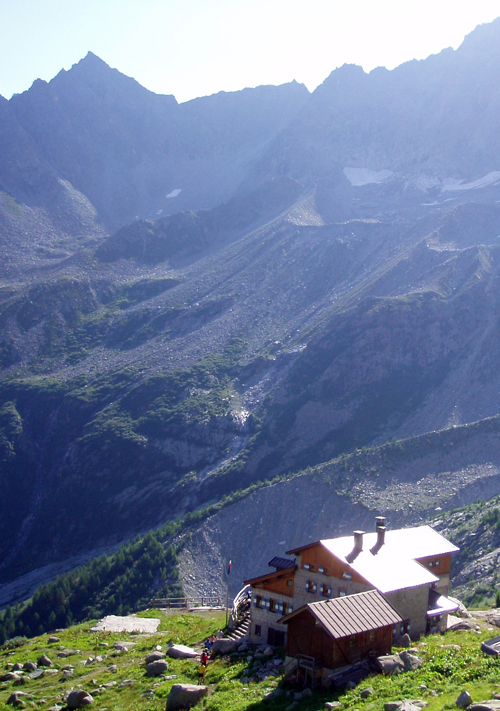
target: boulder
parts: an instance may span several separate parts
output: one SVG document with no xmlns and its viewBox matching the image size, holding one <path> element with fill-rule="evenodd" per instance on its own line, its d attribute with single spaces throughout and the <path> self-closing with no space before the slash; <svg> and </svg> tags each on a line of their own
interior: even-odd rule
<svg viewBox="0 0 500 711">
<path fill-rule="evenodd" d="M 150 663 L 146 664 L 146 673 L 148 677 L 156 677 L 161 675 L 168 671 L 169 667 L 168 662 L 162 659 L 160 660 L 154 661 Z"/>
<path fill-rule="evenodd" d="M 232 653 L 232 652 L 236 651 L 239 644 L 239 640 L 225 639 L 217 639 L 212 646 L 211 650 L 213 654 L 219 654 L 223 655 Z"/>
<path fill-rule="evenodd" d="M 21 691 L 13 692 L 9 697 L 6 702 L 7 704 L 12 705 L 16 707 L 26 707 L 26 700 L 32 698 L 31 695 L 25 693 Z"/>
<path fill-rule="evenodd" d="M 373 696 L 374 691 L 373 687 L 367 687 L 360 692 L 360 697 L 364 699 L 369 698 L 372 694 Z"/>
<path fill-rule="evenodd" d="M 458 605 L 458 609 L 454 614 L 460 617 L 461 618 L 470 618 L 471 616 L 470 612 L 467 609 L 463 603 L 457 599 L 450 596 L 448 596 L 448 599 L 455 604 Z"/>
<path fill-rule="evenodd" d="M 76 709 L 92 704 L 94 701 L 93 697 L 87 692 L 82 689 L 75 689 L 70 691 L 66 699 L 66 704 L 69 709 Z"/>
<path fill-rule="evenodd" d="M 169 648 L 167 652 L 168 656 L 175 659 L 184 658 L 194 658 L 199 655 L 195 650 L 185 645 L 178 644 L 174 644 Z"/>
<path fill-rule="evenodd" d="M 116 642 L 114 645 L 114 649 L 121 651 L 128 652 L 134 645 L 135 647 L 135 642 Z"/>
<path fill-rule="evenodd" d="M 262 702 L 267 703 L 271 702 L 284 695 L 284 690 L 278 687 L 274 690 L 263 697 Z"/>
<path fill-rule="evenodd" d="M 193 707 L 207 695 L 208 691 L 208 687 L 200 685 L 184 684 L 174 684 L 171 689 L 167 698 L 166 709 L 168 711 L 175 711 L 178 709 L 187 709 Z"/>
<path fill-rule="evenodd" d="M 36 666 L 38 665 L 33 662 L 28 661 L 24 663 L 23 668 L 26 671 L 31 672 L 36 671 L 38 667 Z"/>
<path fill-rule="evenodd" d="M 408 648 L 411 646 L 411 640 L 410 636 L 406 633 L 405 633 L 398 639 L 397 646 Z"/>
<path fill-rule="evenodd" d="M 399 656 L 404 665 L 404 671 L 414 671 L 422 666 L 422 660 L 420 657 L 416 656 L 405 650 L 405 651 L 399 653 Z"/>
<path fill-rule="evenodd" d="M 20 675 L 14 672 L 7 672 L 7 673 L 1 676 L 0 677 L 0 682 L 16 681 L 20 679 L 21 677 Z"/>
<path fill-rule="evenodd" d="M 165 653 L 156 651 L 147 656 L 145 660 L 146 665 L 159 660 L 165 659 Z"/>
<path fill-rule="evenodd" d="M 384 711 L 418 711 L 421 707 L 417 705 L 412 701 L 407 699 L 405 700 L 390 702 L 384 704 Z"/>
<path fill-rule="evenodd" d="M 465 691 L 462 691 L 456 700 L 456 705 L 461 707 L 464 708 L 468 707 L 472 702 L 472 698 L 469 692 Z"/>
<path fill-rule="evenodd" d="M 376 662 L 381 672 L 385 675 L 399 674 L 405 671 L 405 666 L 399 654 L 394 655 L 388 655 L 377 657 Z"/>
<path fill-rule="evenodd" d="M 52 667 L 53 663 L 47 655 L 41 655 L 37 661 L 38 666 L 45 667 Z"/>
<path fill-rule="evenodd" d="M 60 642 L 60 638 L 56 636 L 50 636 L 48 640 L 48 643 L 51 644 Z"/>
<path fill-rule="evenodd" d="M 327 711 L 336 711 L 336 710 L 341 708 L 342 707 L 342 703 L 337 701 L 333 701 L 331 702 L 326 702 L 324 706 L 324 710 Z"/>
<path fill-rule="evenodd" d="M 462 631 L 475 630 L 480 630 L 479 625 L 472 619 L 462 619 L 448 627 L 448 630 L 457 631 L 464 630 Z"/>
<path fill-rule="evenodd" d="M 471 703 L 467 708 L 467 711 L 500 711 L 500 699 L 492 699 L 475 703 Z"/>
</svg>

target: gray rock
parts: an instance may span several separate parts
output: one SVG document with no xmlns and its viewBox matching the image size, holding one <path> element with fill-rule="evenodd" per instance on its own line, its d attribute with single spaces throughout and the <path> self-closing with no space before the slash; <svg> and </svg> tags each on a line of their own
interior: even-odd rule
<svg viewBox="0 0 500 711">
<path fill-rule="evenodd" d="M 469 692 L 465 691 L 462 691 L 456 700 L 456 705 L 461 707 L 464 708 L 468 707 L 472 702 L 472 698 Z"/>
<path fill-rule="evenodd" d="M 148 664 L 152 663 L 152 662 L 160 660 L 165 659 L 165 653 L 156 651 L 147 656 L 144 663 Z"/>
<path fill-rule="evenodd" d="M 229 654 L 237 650 L 237 648 L 239 645 L 239 641 L 230 639 L 219 639 L 214 642 L 211 649 L 212 653 L 224 655 Z"/>
<path fill-rule="evenodd" d="M 410 653 L 407 650 L 400 652 L 399 656 L 404 665 L 404 671 L 414 671 L 422 666 L 422 659 L 419 657 Z"/>
<path fill-rule="evenodd" d="M 44 655 L 41 655 L 37 661 L 38 666 L 45 667 L 52 667 L 53 663 L 48 656 Z"/>
<path fill-rule="evenodd" d="M 35 680 L 44 676 L 45 674 L 45 670 L 41 669 L 39 669 L 33 672 L 28 675 L 31 680 Z"/>
<path fill-rule="evenodd" d="M 398 646 L 406 648 L 409 648 L 411 645 L 411 640 L 410 636 L 406 633 L 405 632 L 398 640 Z"/>
<path fill-rule="evenodd" d="M 467 609 L 463 603 L 457 599 L 450 596 L 448 596 L 448 599 L 452 602 L 458 605 L 458 610 L 453 614 L 457 615 L 462 618 L 470 618 L 471 616 L 470 612 Z"/>
<path fill-rule="evenodd" d="M 311 689 L 309 688 L 307 688 L 302 691 L 302 698 L 311 698 L 313 695 L 313 693 Z"/>
<path fill-rule="evenodd" d="M 23 668 L 26 671 L 31 672 L 36 671 L 38 667 L 36 666 L 38 665 L 33 662 L 28 661 L 24 663 Z"/>
<path fill-rule="evenodd" d="M 164 660 L 158 660 L 150 663 L 146 665 L 146 673 L 148 677 L 153 677 L 160 676 L 168 671 L 169 667 L 168 662 Z"/>
<path fill-rule="evenodd" d="M 175 711 L 178 709 L 184 709 L 193 707 L 207 695 L 208 691 L 208 687 L 189 684 L 174 684 L 171 689 L 167 698 L 166 707 L 167 711 Z"/>
<path fill-rule="evenodd" d="M 389 702 L 384 705 L 384 711 L 419 711 L 420 707 L 416 705 L 410 700 L 404 700 L 400 701 Z"/>
<path fill-rule="evenodd" d="M 108 671 L 114 673 L 116 673 L 118 670 L 117 665 L 111 664 L 113 665 L 108 666 Z"/>
<path fill-rule="evenodd" d="M 448 629 L 448 631 L 452 630 L 455 631 L 459 631 L 478 630 L 479 628 L 478 624 L 472 619 L 463 619 L 458 622 L 452 625 Z"/>
<path fill-rule="evenodd" d="M 178 645 L 172 645 L 167 651 L 168 656 L 175 659 L 190 658 L 194 658 L 199 655 L 195 650 L 185 645 L 176 644 Z"/>
<path fill-rule="evenodd" d="M 265 696 L 263 697 L 262 701 L 266 703 L 271 702 L 284 695 L 284 690 L 278 687 L 274 690 Z"/>
<path fill-rule="evenodd" d="M 0 677 L 0 682 L 16 681 L 20 679 L 21 677 L 20 675 L 14 672 L 7 672 L 7 673 L 1 676 Z"/>
<path fill-rule="evenodd" d="M 264 656 L 272 656 L 274 653 L 274 651 L 272 647 L 268 646 L 263 652 Z"/>
<path fill-rule="evenodd" d="M 470 704 L 467 708 L 467 711 L 500 711 L 500 700 L 496 699 L 492 699 L 484 701 Z"/>
<path fill-rule="evenodd" d="M 114 649 L 121 651 L 128 652 L 131 648 L 135 646 L 136 642 L 116 642 L 114 645 Z"/>
<path fill-rule="evenodd" d="M 87 692 L 82 689 L 76 689 L 71 691 L 70 691 L 66 699 L 66 704 L 69 709 L 76 709 L 92 704 L 94 701 L 93 697 Z"/>
<path fill-rule="evenodd" d="M 374 691 L 373 687 L 367 687 L 360 692 L 360 697 L 364 699 L 369 698 L 372 694 L 373 696 Z"/>
<path fill-rule="evenodd" d="M 135 679 L 126 679 L 121 681 L 119 686 L 122 687 L 126 687 L 131 686 L 136 683 L 137 680 Z"/>
<path fill-rule="evenodd" d="M 377 657 L 376 662 L 381 672 L 385 675 L 399 674 L 405 671 L 405 666 L 400 656 L 398 654 L 394 655 L 388 655 Z"/>
<path fill-rule="evenodd" d="M 7 704 L 12 705 L 16 707 L 21 707 L 21 708 L 26 706 L 26 699 L 31 697 L 23 692 L 15 692 L 10 695 L 6 702 Z"/>
<path fill-rule="evenodd" d="M 65 658 L 72 655 L 81 654 L 81 651 L 68 648 L 63 648 L 57 655 L 58 657 Z"/>
<path fill-rule="evenodd" d="M 341 708 L 342 707 L 342 703 L 337 701 L 332 701 L 334 702 L 326 702 L 324 706 L 325 711 L 336 711 L 336 710 Z"/>
<path fill-rule="evenodd" d="M 56 636 L 50 636 L 48 640 L 48 643 L 51 644 L 60 642 L 60 638 Z"/>
</svg>

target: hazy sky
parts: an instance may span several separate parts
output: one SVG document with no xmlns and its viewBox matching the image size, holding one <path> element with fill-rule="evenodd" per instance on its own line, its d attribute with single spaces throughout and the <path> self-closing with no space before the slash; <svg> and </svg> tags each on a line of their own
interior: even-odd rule
<svg viewBox="0 0 500 711">
<path fill-rule="evenodd" d="M 180 101 L 225 90 L 230 91 L 262 84 L 280 84 L 295 79 L 313 90 L 335 68 L 345 63 L 357 63 L 367 71 L 380 65 L 392 68 L 411 58 L 423 58 L 450 46 L 456 48 L 474 27 L 500 16 L 500 0 L 477 0 L 460 4 L 452 0 L 266 0 L 0 0 L 0 94 L 7 98 L 28 88 L 36 78 L 49 80 L 63 68 L 68 69 L 90 50 L 123 73 L 133 77 L 153 92 L 172 94 Z"/>
</svg>

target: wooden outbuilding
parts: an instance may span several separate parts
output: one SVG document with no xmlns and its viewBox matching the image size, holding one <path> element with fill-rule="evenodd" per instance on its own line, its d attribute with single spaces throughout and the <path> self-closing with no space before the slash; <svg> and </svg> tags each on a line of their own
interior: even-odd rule
<svg viewBox="0 0 500 711">
<path fill-rule="evenodd" d="M 327 685 L 329 676 L 334 670 L 360 661 L 369 657 L 391 654 L 393 635 L 399 632 L 403 619 L 400 615 L 376 589 L 369 591 L 324 601 L 307 604 L 280 619 L 281 624 L 287 625 L 286 668 L 309 670 L 313 685 L 320 679 L 323 685 Z"/>
</svg>

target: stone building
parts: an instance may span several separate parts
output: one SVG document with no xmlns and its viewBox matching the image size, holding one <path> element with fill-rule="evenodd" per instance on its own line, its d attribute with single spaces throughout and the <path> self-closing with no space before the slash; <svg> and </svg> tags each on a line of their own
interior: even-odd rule
<svg viewBox="0 0 500 711">
<path fill-rule="evenodd" d="M 445 629 L 448 614 L 458 607 L 448 599 L 451 554 L 459 549 L 429 526 L 387 531 L 384 517 L 377 517 L 375 531 L 370 533 L 355 531 L 353 536 L 319 540 L 289 551 L 286 555 L 295 555 L 295 560 L 273 558 L 275 571 L 247 581 L 252 586 L 251 639 L 276 644 L 284 644 L 286 629 L 279 618 L 304 605 L 317 601 L 342 597 L 370 590 L 378 590 L 402 617 L 403 621 L 395 634 L 408 633 L 416 639 L 423 633 Z"/>
</svg>

